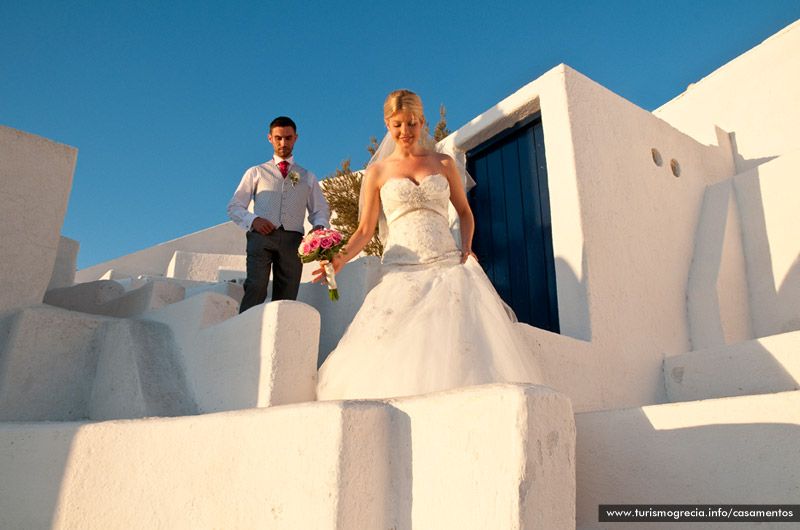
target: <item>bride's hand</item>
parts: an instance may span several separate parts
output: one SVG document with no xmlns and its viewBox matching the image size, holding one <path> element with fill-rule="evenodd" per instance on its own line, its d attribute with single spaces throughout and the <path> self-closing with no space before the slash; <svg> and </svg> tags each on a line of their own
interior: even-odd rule
<svg viewBox="0 0 800 530">
<path fill-rule="evenodd" d="M 471 250 L 472 249 L 462 249 L 462 255 L 461 262 L 462 264 L 466 263 L 467 259 L 471 256 L 475 259 L 476 262 L 478 262 L 478 258 L 477 257 Z"/>
<path fill-rule="evenodd" d="M 323 260 L 319 261 L 320 267 L 312 272 L 313 278 L 311 283 L 316 283 L 320 281 L 322 285 L 327 284 L 326 273 L 324 267 L 325 264 L 332 263 L 334 268 L 335 274 L 338 274 L 345 262 L 343 258 L 338 254 L 337 254 L 330 263 L 328 260 Z"/>
<path fill-rule="evenodd" d="M 319 263 L 320 267 L 312 272 L 313 277 L 312 279 L 312 283 L 318 283 L 321 279 L 323 285 L 327 283 L 326 278 L 326 274 L 323 266 L 329 262 L 326 260 L 320 260 Z"/>
</svg>

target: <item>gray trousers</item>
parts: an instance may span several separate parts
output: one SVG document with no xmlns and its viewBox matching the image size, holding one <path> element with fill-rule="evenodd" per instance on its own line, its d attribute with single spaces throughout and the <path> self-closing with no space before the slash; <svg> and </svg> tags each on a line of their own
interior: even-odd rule
<svg viewBox="0 0 800 530">
<path fill-rule="evenodd" d="M 268 235 L 264 235 L 257 232 L 247 231 L 246 261 L 247 275 L 244 285 L 244 294 L 240 307 L 240 313 L 256 305 L 263 303 L 266 299 L 271 268 L 273 277 L 272 300 L 296 300 L 302 271 L 302 264 L 298 255 L 298 248 L 303 237 L 302 233 L 285 230 L 281 226 Z"/>
</svg>

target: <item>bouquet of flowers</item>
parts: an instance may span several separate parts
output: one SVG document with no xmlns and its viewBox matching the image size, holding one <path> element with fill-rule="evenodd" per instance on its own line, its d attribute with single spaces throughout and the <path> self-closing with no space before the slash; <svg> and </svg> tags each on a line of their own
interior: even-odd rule
<svg viewBox="0 0 800 530">
<path fill-rule="evenodd" d="M 298 250 L 298 255 L 303 263 L 309 263 L 313 261 L 325 260 L 329 262 L 323 266 L 325 273 L 328 286 L 330 299 L 334 301 L 338 300 L 339 298 L 333 265 L 330 263 L 335 255 L 339 253 L 347 242 L 347 239 L 342 236 L 338 231 L 327 229 L 317 229 L 306 235 L 302 240 Z"/>
</svg>

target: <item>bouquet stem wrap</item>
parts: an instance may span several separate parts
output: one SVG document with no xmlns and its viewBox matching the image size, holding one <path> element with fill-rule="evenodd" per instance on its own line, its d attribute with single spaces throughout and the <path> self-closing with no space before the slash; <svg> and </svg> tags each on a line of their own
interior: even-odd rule
<svg viewBox="0 0 800 530">
<path fill-rule="evenodd" d="M 326 263 L 324 266 L 329 293 L 330 298 L 333 302 L 339 300 L 338 290 L 335 278 L 335 271 L 333 265 L 330 263 Z"/>
</svg>

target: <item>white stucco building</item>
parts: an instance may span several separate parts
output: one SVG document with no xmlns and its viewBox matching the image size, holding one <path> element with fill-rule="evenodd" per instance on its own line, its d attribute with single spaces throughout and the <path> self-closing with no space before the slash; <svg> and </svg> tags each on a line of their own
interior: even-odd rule
<svg viewBox="0 0 800 530">
<path fill-rule="evenodd" d="M 331 351 L 377 276 L 378 262 L 364 257 L 345 268 L 338 284 L 351 295 L 332 306 L 323 288 L 304 284 L 298 302 L 269 303 L 237 316 L 240 287 L 226 280 L 242 275 L 244 243 L 240 229 L 228 223 L 75 272 L 78 243 L 59 236 L 74 171 L 76 149 L 0 126 L 0 283 L 0 528 L 502 528 L 593 529 L 628 528 L 630 524 L 598 522 L 600 504 L 794 504 L 800 492 L 800 242 L 800 131 L 800 107 L 800 21 L 712 73 L 651 114 L 564 65 L 557 66 L 463 126 L 444 140 L 466 155 L 478 184 L 473 200 L 479 224 L 484 203 L 508 216 L 530 211 L 525 185 L 536 182 L 537 228 L 538 239 L 521 242 L 542 249 L 520 280 L 497 249 L 487 250 L 489 273 L 528 323 L 518 323 L 543 369 L 547 386 L 491 385 L 394 400 L 315 403 L 316 362 Z M 43 187 L 51 189 L 37 219 L 25 219 L 25 194 Z M 480 190 L 487 177 L 523 190 L 499 198 Z M 491 169 L 509 155 L 527 169 L 511 176 Z M 750 528 L 730 523 L 693 523 L 695 528 Z M 521 236 L 510 222 L 502 233 L 510 242 Z"/>
</svg>

